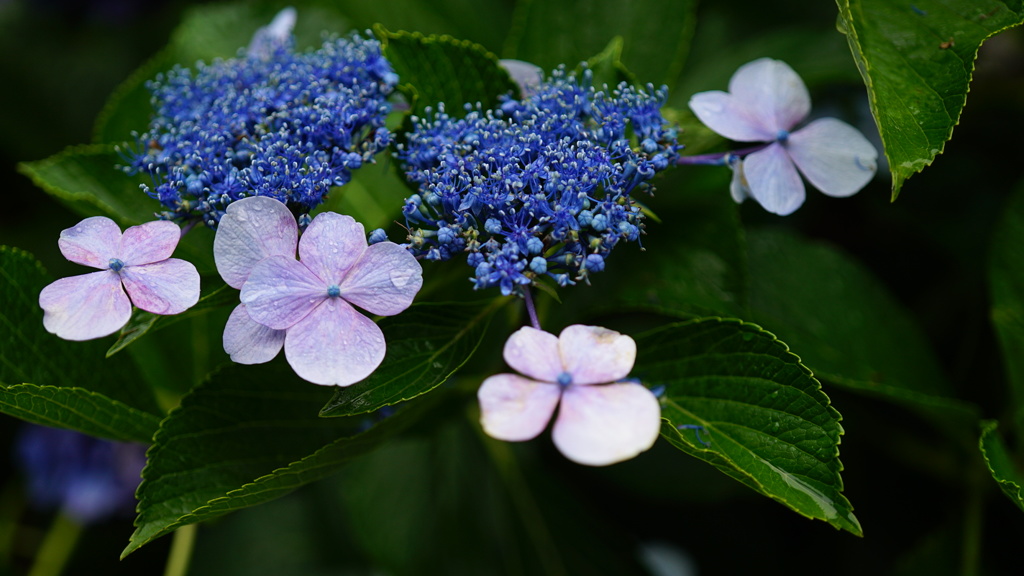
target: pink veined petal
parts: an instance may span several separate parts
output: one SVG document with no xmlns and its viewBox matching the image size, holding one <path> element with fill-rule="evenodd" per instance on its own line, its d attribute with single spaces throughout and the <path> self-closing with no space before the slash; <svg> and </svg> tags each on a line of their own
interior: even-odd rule
<svg viewBox="0 0 1024 576">
<path fill-rule="evenodd" d="M 600 384 L 617 381 L 628 376 L 634 365 L 636 354 L 636 344 L 632 338 L 602 327 L 579 325 L 572 325 L 565 328 L 559 335 L 558 344 L 563 366 L 572 376 L 572 387 L 583 385 Z"/>
<path fill-rule="evenodd" d="M 780 144 L 775 143 L 762 150 L 749 154 L 744 160 L 743 169 L 750 191 L 751 196 L 770 212 L 784 216 L 793 212 L 802 205 L 805 199 L 805 187 L 788 153 Z"/>
<path fill-rule="evenodd" d="M 217 270 L 228 285 L 240 290 L 254 266 L 265 257 L 276 255 L 295 257 L 298 240 L 298 229 L 295 217 L 283 203 L 270 197 L 255 196 L 242 199 L 230 204 L 221 218 L 214 239 L 214 256 Z"/>
<path fill-rule="evenodd" d="M 178 225 L 170 221 L 158 220 L 127 228 L 121 238 L 119 251 L 117 257 L 121 259 L 126 266 L 149 264 L 168 259 L 173 253 L 181 237 L 181 230 Z"/>
<path fill-rule="evenodd" d="M 195 267 L 189 262 L 174 258 L 170 258 L 160 262 L 136 266 L 125 266 L 121 271 L 121 278 L 132 303 L 138 308 L 155 314 L 168 315 L 179 314 L 197 303 L 200 292 L 200 277 Z"/>
<path fill-rule="evenodd" d="M 736 107 L 745 110 L 754 123 L 771 132 L 772 136 L 769 140 L 774 140 L 779 131 L 787 131 L 805 118 L 810 112 L 810 97 L 805 85 L 799 76 L 784 62 L 767 58 L 761 58 L 741 66 L 733 75 L 729 84 L 730 94 L 736 98 Z"/>
<path fill-rule="evenodd" d="M 329 285 L 340 285 L 347 270 L 357 262 L 367 248 L 367 241 L 363 226 L 351 217 L 331 212 L 325 212 L 316 216 L 303 234 L 299 242 L 300 260 L 316 275 Z"/>
<path fill-rule="evenodd" d="M 223 337 L 223 346 L 225 351 L 234 362 L 247 365 L 264 363 L 273 359 L 281 350 L 284 344 L 286 330 L 274 330 L 252 320 L 248 313 L 244 304 L 239 304 L 232 312 L 225 326 Z"/>
<path fill-rule="evenodd" d="M 126 324 L 130 318 L 132 309 L 129 299 L 122 287 L 119 275 L 110 269 L 57 280 L 44 288 L 39 295 L 39 305 L 44 311 L 43 324 L 46 330 L 64 339 L 78 341 L 99 338 L 114 333 Z"/>
<path fill-rule="evenodd" d="M 96 216 L 84 219 L 73 227 L 62 231 L 58 243 L 61 252 L 69 261 L 99 269 L 108 269 L 110 259 L 119 257 L 121 230 L 114 221 L 108 218 Z"/>
<path fill-rule="evenodd" d="M 600 386 L 569 386 L 562 395 L 562 402 L 552 432 L 554 443 L 567 458 L 580 464 L 595 466 L 603 466 L 627 460 L 650 448 L 658 437 L 661 426 L 660 404 L 652 392 L 640 384 L 632 383 L 617 383 Z"/>
<path fill-rule="evenodd" d="M 545 429 L 553 414 L 561 393 L 560 387 L 556 384 L 540 382 L 514 374 L 499 374 L 486 378 L 477 392 L 481 410 L 481 423 L 484 430 L 491 437 L 506 441 L 525 441 L 535 438 Z"/>
<path fill-rule="evenodd" d="M 695 94 L 690 99 L 689 106 L 699 120 L 715 132 L 731 140 L 745 142 L 761 142 L 772 141 L 776 139 L 778 131 L 769 126 L 762 125 L 761 120 L 753 115 L 753 111 L 745 108 L 734 96 L 722 91 L 708 91 Z"/>
<path fill-rule="evenodd" d="M 846 197 L 855 194 L 874 177 L 877 167 L 878 152 L 862 133 L 845 122 L 832 118 L 823 118 L 814 121 L 790 135 L 786 147 L 793 161 L 810 183 L 827 195 L 835 197 Z"/>
<path fill-rule="evenodd" d="M 315 384 L 346 386 L 356 383 L 370 375 L 379 365 L 384 358 L 386 347 L 383 334 L 374 322 L 361 314 L 340 298 L 328 298 L 308 315 L 288 330 L 285 340 L 285 355 L 290 365 L 300 377 Z"/>
<path fill-rule="evenodd" d="M 270 256 L 260 261 L 253 269 L 242 288 L 240 296 L 241 302 L 245 304 L 252 319 L 271 328 L 282 330 L 290 327 L 301 320 L 328 297 L 328 286 L 311 272 L 304 264 L 286 256 Z"/>
<path fill-rule="evenodd" d="M 421 265 L 409 251 L 399 245 L 389 242 L 380 242 L 368 247 L 358 262 L 350 268 L 340 286 L 341 298 L 373 314 L 388 316 L 397 314 L 408 308 L 421 287 L 423 282 Z"/>
<path fill-rule="evenodd" d="M 506 342 L 503 352 L 504 359 L 509 366 L 520 373 L 533 379 L 552 383 L 557 382 L 558 376 L 566 370 L 562 363 L 558 345 L 558 338 L 552 334 L 531 327 L 525 326 L 513 333 Z"/>
</svg>

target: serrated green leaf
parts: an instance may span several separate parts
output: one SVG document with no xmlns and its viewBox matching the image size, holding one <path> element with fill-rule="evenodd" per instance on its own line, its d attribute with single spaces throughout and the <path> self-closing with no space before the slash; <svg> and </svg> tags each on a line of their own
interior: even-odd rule
<svg viewBox="0 0 1024 576">
<path fill-rule="evenodd" d="M 756 491 L 809 518 L 823 520 L 836 527 L 861 536 L 861 527 L 844 495 L 838 446 L 842 432 L 840 417 L 809 370 L 773 335 L 750 323 L 714 318 L 670 325 L 636 337 L 638 354 L 634 372 L 647 386 L 664 386 L 662 435 L 677 448 L 707 462 Z M 698 426 L 699 430 L 688 430 L 679 426 Z"/>
<path fill-rule="evenodd" d="M 928 166 L 943 149 L 960 117 L 969 87 L 978 50 L 984 39 L 1024 21 L 1020 0 L 921 0 L 913 3 L 884 0 L 838 0 L 840 31 L 846 34 L 849 45 L 867 87 L 870 105 L 880 132 L 892 175 L 892 198 L 896 198 L 905 180 Z"/>
<path fill-rule="evenodd" d="M 979 447 L 990 472 L 1004 494 L 1024 512 L 1024 474 L 1019 466 L 1014 463 L 997 429 L 997 421 L 982 421 L 981 426 L 981 433 L 979 441 Z"/>
<path fill-rule="evenodd" d="M 178 407 L 164 420 L 156 434 L 137 494 L 139 501 L 136 529 L 121 557 L 183 525 L 204 521 L 240 509 L 274 499 L 334 472 L 349 459 L 368 452 L 401 431 L 435 406 L 433 401 L 411 405 L 360 434 L 370 420 L 365 418 L 323 419 L 316 415 L 332 391 L 300 380 L 280 358 L 274 362 L 257 366 L 233 365 L 217 373 L 186 396 Z"/>
<path fill-rule="evenodd" d="M 695 24 L 696 1 L 690 0 L 665 1 L 645 0 L 626 2 L 611 0 L 529 0 L 518 3 L 513 27 L 503 51 L 507 57 L 528 61 L 550 71 L 562 63 L 570 68 L 600 52 L 617 36 L 623 37 L 622 62 L 642 83 L 674 85 L 679 76 L 689 50 Z"/>
<path fill-rule="evenodd" d="M 320 412 L 322 417 L 350 416 L 374 411 L 382 407 L 409 400 L 432 390 L 443 383 L 471 357 L 482 339 L 494 312 L 509 301 L 506 297 L 488 301 L 468 303 L 440 303 L 418 304 L 399 315 L 382 319 L 379 324 L 387 343 L 386 355 L 381 365 L 370 377 L 354 386 L 336 388 L 333 396 Z"/>
<path fill-rule="evenodd" d="M 465 115 L 464 106 L 480 103 L 486 110 L 497 106 L 499 96 L 518 92 L 518 88 L 498 62 L 498 58 L 480 45 L 446 36 L 427 36 L 414 32 L 391 32 L 377 25 L 374 30 L 384 49 L 384 54 L 400 78 L 399 90 L 406 94 L 412 104 L 412 114 L 422 115 L 426 107 L 437 109 L 437 103 L 444 103 L 446 112 L 454 117 Z"/>
<path fill-rule="evenodd" d="M 99 393 L 76 387 L 39 386 L 32 384 L 7 385 L 0 382 L 0 411 L 21 419 L 43 425 L 76 430 L 90 435 L 119 441 L 148 443 L 159 426 L 160 416 L 134 408 Z"/>
<path fill-rule="evenodd" d="M 105 344 L 102 340 L 71 343 L 45 331 L 42 322 L 43 312 L 38 303 L 39 293 L 51 280 L 36 260 L 28 253 L 0 245 L 0 299 L 4 304 L 0 312 L 0 383 L 6 387 L 26 383 L 44 387 L 84 389 L 99 394 L 134 409 L 154 415 L 161 414 L 151 390 L 140 384 L 139 372 L 131 361 L 104 361 Z"/>
<path fill-rule="evenodd" d="M 1024 298 L 1024 261 L 1021 257 L 1021 248 L 1024 244 L 1024 186 L 1019 186 L 1009 200 L 992 238 L 989 265 L 989 287 L 992 303 L 991 316 L 1002 350 L 1011 391 L 1012 408 L 1018 427 L 1024 427 L 1024 353 Z"/>
</svg>

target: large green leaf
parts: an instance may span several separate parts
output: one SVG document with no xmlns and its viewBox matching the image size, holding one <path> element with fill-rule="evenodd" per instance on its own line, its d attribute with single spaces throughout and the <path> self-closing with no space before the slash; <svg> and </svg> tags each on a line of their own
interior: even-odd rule
<svg viewBox="0 0 1024 576">
<path fill-rule="evenodd" d="M 844 495 L 838 446 L 843 432 L 838 414 L 814 377 L 780 341 L 757 326 L 736 320 L 706 319 L 665 326 L 636 337 L 638 355 L 634 372 L 647 386 L 664 386 L 662 435 L 677 448 L 707 462 L 756 491 L 809 518 L 821 520 L 860 536 L 861 527 Z"/>
<path fill-rule="evenodd" d="M 329 397 L 332 390 L 301 381 L 281 359 L 272 363 L 256 366 L 233 365 L 217 373 L 186 396 L 156 432 L 137 495 L 139 501 L 136 527 L 123 556 L 179 527 L 271 500 L 331 473 L 353 457 L 368 452 L 418 419 L 434 404 L 417 403 L 402 410 L 362 433 L 370 418 L 322 419 L 316 413 Z"/>
<path fill-rule="evenodd" d="M 991 474 L 998 484 L 1003 493 L 1020 508 L 1024 511 L 1024 476 L 1019 465 L 1015 464 L 997 430 L 997 421 L 983 421 L 981 428 L 981 435 L 979 441 L 979 447 Z"/>
<path fill-rule="evenodd" d="M 643 0 L 628 2 L 609 0 L 526 0 L 518 3 L 513 29 L 504 48 L 505 56 L 531 62 L 549 71 L 562 63 L 570 68 L 600 52 L 617 36 L 623 37 L 622 62 L 641 82 L 673 85 L 678 77 L 689 50 L 694 28 L 696 2 L 692 0 L 666 2 L 659 0 Z"/>
<path fill-rule="evenodd" d="M 1007 28 L 1021 24 L 1024 19 L 1020 0 L 922 0 L 912 3 L 887 0 L 838 0 L 840 30 L 844 32 L 867 87 L 870 105 L 880 132 L 892 175 L 892 195 L 895 200 L 904 181 L 930 164 L 943 149 L 958 121 L 966 99 L 978 49 L 985 39 Z"/>
<path fill-rule="evenodd" d="M 142 384 L 138 370 L 131 360 L 104 361 L 104 351 L 107 347 L 103 340 L 84 342 L 69 342 L 47 332 L 42 325 L 43 312 L 38 303 L 39 292 L 51 281 L 37 261 L 26 252 L 0 246 L 0 299 L 4 304 L 0 312 L 0 383 L 3 390 L 1 410 L 28 419 L 109 436 L 120 434 L 134 436 L 160 413 L 152 392 Z M 105 424 L 107 432 L 99 432 L 99 422 L 90 422 L 92 411 L 118 413 L 125 418 Z M 36 386 L 18 388 L 17 384 L 32 384 Z M 136 411 L 138 418 L 125 415 Z"/>
<path fill-rule="evenodd" d="M 992 239 L 989 266 L 989 280 L 992 305 L 991 317 L 1002 348 L 1004 361 L 1012 392 L 1013 411 L 1018 426 L 1024 426 L 1024 353 L 1024 298 L 1024 261 L 1021 257 L 1021 248 L 1024 244 L 1024 186 L 1020 186 L 1014 193 L 1003 212 L 1002 220 L 998 225 Z"/>
<path fill-rule="evenodd" d="M 428 36 L 415 32 L 391 32 L 380 26 L 375 26 L 375 33 L 384 46 L 384 53 L 400 79 L 399 89 L 411 100 L 413 114 L 422 115 L 426 107 L 437 109 L 437 103 L 444 103 L 446 112 L 455 117 L 464 115 L 464 106 L 480 103 L 484 109 L 497 107 L 499 96 L 518 92 L 518 88 L 498 62 L 498 58 L 480 45 L 446 36 Z"/>
<path fill-rule="evenodd" d="M 320 415 L 327 417 L 358 415 L 414 398 L 432 390 L 444 382 L 471 357 L 482 339 L 493 314 L 497 309 L 509 301 L 505 298 L 469 303 L 433 303 L 416 305 L 399 315 L 382 319 L 379 324 L 387 342 L 387 352 L 381 366 L 369 377 L 357 385 L 336 388 L 333 398 L 321 410 Z"/>
<path fill-rule="evenodd" d="M 41 386 L 30 384 L 8 385 L 0 382 L 0 411 L 27 421 L 49 426 L 72 429 L 94 436 L 120 441 L 148 443 L 159 426 L 160 417 L 152 413 L 136 409 L 102 394 L 81 388 L 73 387 Z"/>
</svg>

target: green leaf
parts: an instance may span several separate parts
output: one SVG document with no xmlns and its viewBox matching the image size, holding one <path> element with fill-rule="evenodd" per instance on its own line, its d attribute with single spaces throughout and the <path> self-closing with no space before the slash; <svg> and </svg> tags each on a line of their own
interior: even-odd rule
<svg viewBox="0 0 1024 576">
<path fill-rule="evenodd" d="M 399 89 L 410 99 L 413 114 L 422 116 L 426 107 L 437 108 L 437 103 L 444 103 L 446 112 L 455 117 L 463 115 L 465 104 L 474 105 L 479 102 L 485 109 L 495 108 L 501 95 L 518 92 L 518 87 L 498 62 L 498 58 L 480 45 L 446 36 L 427 36 L 414 32 L 391 32 L 377 25 L 373 30 L 384 47 L 384 53 L 400 79 Z"/>
<path fill-rule="evenodd" d="M 370 422 L 367 418 L 323 419 L 317 416 L 318 409 L 326 402 L 332 391 L 301 381 L 281 359 L 258 366 L 231 365 L 194 389 L 162 423 L 155 436 L 137 495 L 139 502 L 136 529 L 121 557 L 181 526 L 211 519 L 229 512 L 275 499 L 301 486 L 329 475 L 350 459 L 370 451 L 405 428 L 435 406 L 435 401 L 410 405 L 365 432 L 359 433 Z"/>
<path fill-rule="evenodd" d="M 896 198 L 904 181 L 930 164 L 943 149 L 959 119 L 966 100 L 978 50 L 984 39 L 1024 21 L 1020 0 L 921 0 L 913 3 L 884 0 L 838 0 L 840 30 L 845 34 L 867 88 L 870 105 L 880 132 L 892 175 L 892 198 Z"/>
<path fill-rule="evenodd" d="M 838 445 L 843 431 L 838 413 L 821 390 L 820 384 L 780 340 L 757 326 L 736 320 L 706 319 L 666 326 L 636 337 L 638 355 L 634 372 L 648 386 L 666 386 L 662 402 L 663 436 L 677 448 L 712 465 L 756 491 L 809 518 L 823 520 L 836 527 L 861 536 L 861 528 L 847 499 L 843 495 Z M 698 426 L 699 430 L 680 429 L 679 426 Z"/>
<path fill-rule="evenodd" d="M 617 36 L 623 36 L 622 62 L 641 82 L 672 85 L 676 82 L 688 53 L 694 30 L 696 2 L 692 0 L 663 1 L 659 0 L 640 0 L 632 2 L 609 0 L 526 0 L 518 3 L 512 30 L 506 42 L 504 53 L 507 57 L 528 61 L 550 71 L 562 63 L 570 68 L 600 52 Z"/>
<path fill-rule="evenodd" d="M 1019 466 L 1014 463 L 1001 437 L 997 431 L 997 422 L 989 420 L 981 422 L 981 435 L 979 441 L 979 447 L 990 472 L 1004 494 L 1020 508 L 1024 511 L 1024 475 Z"/>
<path fill-rule="evenodd" d="M 1010 385 L 1014 416 L 1018 426 L 1024 427 L 1024 356 L 1021 352 L 1024 348 L 1024 261 L 1021 257 L 1021 248 L 1024 244 L 1024 185 L 1014 192 L 1003 212 L 992 239 L 989 266 L 989 280 L 992 305 L 991 318 L 1003 352 L 1003 356 Z"/>
<path fill-rule="evenodd" d="M 139 372 L 132 361 L 104 361 L 104 351 L 107 347 L 102 340 L 83 342 L 69 342 L 47 332 L 42 325 L 43 312 L 38 303 L 39 292 L 51 281 L 36 260 L 26 253 L 16 249 L 0 246 L 0 302 L 4 303 L 0 313 L 0 382 L 6 392 L 3 410 L 22 417 L 30 408 L 35 418 L 52 418 L 56 424 L 68 427 L 94 426 L 65 413 L 70 420 L 63 423 L 57 422 L 56 404 L 81 407 L 83 402 L 107 403 L 103 409 L 124 412 L 121 408 L 112 408 L 115 402 L 129 409 L 155 416 L 161 414 L 151 390 L 141 385 Z M 124 435 L 131 436 L 137 432 L 138 422 L 124 421 L 110 424 L 114 429 L 125 423 Z M 14 398 L 12 394 L 37 393 L 38 413 L 27 398 Z M 22 388 L 12 391 L 17 384 L 33 384 L 37 388 Z M 57 393 L 56 388 L 69 391 Z"/>
<path fill-rule="evenodd" d="M 15 417 L 38 424 L 76 430 L 90 435 L 119 441 L 148 443 L 159 426 L 160 416 L 136 409 L 99 393 L 76 387 L 39 386 L 32 384 L 7 385 L 0 382 L 0 411 Z"/>
<path fill-rule="evenodd" d="M 325 201 L 311 212 L 311 217 L 326 211 L 331 211 L 351 216 L 364 225 L 368 232 L 380 227 L 386 229 L 398 222 L 404 223 L 402 212 L 405 198 L 410 194 L 410 189 L 395 168 L 395 161 L 387 151 L 377 156 L 374 163 L 365 165 L 353 172 L 351 180 L 343 186 L 332 188 Z"/>
<path fill-rule="evenodd" d="M 349 416 L 371 412 L 380 408 L 409 400 L 432 390 L 443 383 L 472 356 L 484 335 L 494 312 L 508 302 L 507 297 L 488 301 L 465 303 L 440 303 L 418 304 L 399 315 L 382 319 L 379 324 L 387 343 L 386 355 L 381 365 L 370 377 L 354 386 L 336 388 L 333 396 L 320 412 L 322 417 Z"/>
</svg>

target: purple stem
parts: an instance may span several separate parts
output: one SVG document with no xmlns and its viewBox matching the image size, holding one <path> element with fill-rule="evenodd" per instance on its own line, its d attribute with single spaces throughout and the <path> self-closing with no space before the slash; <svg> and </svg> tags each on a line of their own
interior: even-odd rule
<svg viewBox="0 0 1024 576">
<path fill-rule="evenodd" d="M 524 302 L 529 315 L 532 326 L 537 330 L 541 330 L 541 328 L 537 315 L 534 303 L 531 295 L 531 291 L 529 287 L 526 287 L 523 291 Z"/>
<path fill-rule="evenodd" d="M 714 153 L 690 156 L 681 156 L 677 161 L 677 165 L 727 165 L 732 157 L 741 157 L 764 148 L 772 143 L 765 143 L 745 148 L 726 152 Z"/>
</svg>

